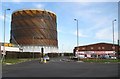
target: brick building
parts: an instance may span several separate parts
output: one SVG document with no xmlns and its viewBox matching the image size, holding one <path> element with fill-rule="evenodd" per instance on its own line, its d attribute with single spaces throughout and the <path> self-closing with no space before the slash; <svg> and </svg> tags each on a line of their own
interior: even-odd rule
<svg viewBox="0 0 120 79">
<path fill-rule="evenodd" d="M 95 43 L 97 44 L 92 44 L 88 45 L 80 46 L 74 48 L 74 53 L 75 57 L 77 55 L 85 55 L 87 57 L 93 57 L 91 56 L 96 55 L 96 57 L 99 57 L 101 55 L 105 55 L 116 56 L 120 53 L 118 53 L 120 50 L 120 46 L 119 46 L 115 44 L 114 45 L 109 43 Z"/>
</svg>

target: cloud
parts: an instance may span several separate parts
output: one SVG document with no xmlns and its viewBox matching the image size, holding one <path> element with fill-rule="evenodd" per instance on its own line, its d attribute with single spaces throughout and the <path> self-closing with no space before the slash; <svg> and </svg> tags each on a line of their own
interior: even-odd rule
<svg viewBox="0 0 120 79">
<path fill-rule="evenodd" d="M 24 0 L 12 0 L 12 2 L 14 2 L 19 3 L 23 1 Z"/>
<path fill-rule="evenodd" d="M 10 14 L 6 15 L 6 22 L 10 21 L 11 20 L 11 16 L 9 15 Z M 2 15 L 0 15 L 0 20 L 1 22 L 4 21 L 4 16 Z"/>
<path fill-rule="evenodd" d="M 0 20 L 4 20 L 4 16 L 2 15 L 0 15 Z"/>
<path fill-rule="evenodd" d="M 95 35 L 97 39 L 107 40 L 111 40 L 112 38 L 112 21 L 116 16 L 113 15 L 116 13 L 110 13 L 106 15 L 105 13 L 109 13 L 106 11 L 109 10 L 105 7 L 106 8 L 96 7 L 96 8 L 92 6 L 93 7 L 89 6 L 90 7 L 86 6 L 86 5 L 90 5 L 91 4 L 86 4 L 85 6 L 81 8 L 80 7 L 78 11 L 77 9 L 78 13 L 77 11 L 76 14 L 79 18 L 80 17 L 81 22 L 85 22 L 86 24 L 84 25 L 86 28 L 85 32 L 88 33 L 89 37 L 93 37 L 93 35 Z M 117 40 L 117 31 L 115 31 L 115 40 Z M 83 35 L 82 33 L 81 36 Z M 111 10 L 110 12 L 112 12 Z"/>
<path fill-rule="evenodd" d="M 37 8 L 44 8 L 46 6 L 42 4 L 35 4 L 33 5 Z"/>
<path fill-rule="evenodd" d="M 102 26 L 107 22 L 108 22 L 108 21 L 107 17 L 101 16 L 102 15 L 103 15 L 101 10 L 100 10 L 93 8 L 87 7 L 83 7 L 79 9 L 78 12 L 75 13 L 76 16 L 81 18 L 81 21 L 85 22 L 89 25 L 86 26 L 90 25 L 90 28 L 87 30 L 91 31 L 95 29 L 97 29 Z"/>
<path fill-rule="evenodd" d="M 59 28 L 57 31 L 58 33 L 62 33 L 62 32 Z"/>
<path fill-rule="evenodd" d="M 92 4 L 93 3 L 87 2 L 78 2 L 80 3 L 76 3 L 82 6 L 88 6 Z"/>
<path fill-rule="evenodd" d="M 79 30 L 78 35 L 80 37 L 89 37 L 87 35 L 83 34 L 83 31 L 81 30 Z M 74 34 L 75 35 L 77 36 L 77 31 L 75 31 Z"/>
<path fill-rule="evenodd" d="M 75 14 L 76 15 L 82 18 L 87 19 L 92 19 L 94 15 L 95 16 L 96 16 L 100 14 L 101 12 L 102 14 L 102 11 L 95 9 L 90 8 L 87 6 L 80 8 L 77 13 L 76 11 Z"/>
<path fill-rule="evenodd" d="M 7 14 L 5 19 L 7 20 L 5 21 L 10 21 L 11 19 L 11 15 L 9 14 Z M 2 15 L 3 19 L 1 20 L 4 20 L 4 15 L 3 17 Z"/>
<path fill-rule="evenodd" d="M 112 40 L 113 38 L 113 34 L 112 29 L 107 28 L 103 28 L 105 29 L 102 29 L 97 32 L 96 31 L 95 38 L 97 39 L 108 40 Z M 114 32 L 114 40 L 117 40 L 118 38 L 118 33 L 116 32 Z"/>
<path fill-rule="evenodd" d="M 118 2 L 120 0 L 21 0 L 19 1 L 26 2 Z M 16 0 L 14 0 L 2 0 L 2 2 L 12 2 Z"/>
<path fill-rule="evenodd" d="M 96 19 L 98 18 L 95 19 L 93 23 L 94 23 L 93 26 L 88 29 L 89 31 L 93 31 L 96 30 L 106 27 L 108 27 L 108 29 L 111 25 L 110 18 L 108 17 L 99 17 L 101 18 Z"/>
</svg>

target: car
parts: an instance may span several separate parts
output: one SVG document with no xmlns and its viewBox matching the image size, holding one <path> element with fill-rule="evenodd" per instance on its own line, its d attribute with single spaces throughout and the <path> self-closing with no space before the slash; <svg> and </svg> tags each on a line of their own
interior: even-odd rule
<svg viewBox="0 0 120 79">
<path fill-rule="evenodd" d="M 110 59 L 110 56 L 109 55 L 105 55 L 104 58 L 106 59 Z"/>
<path fill-rule="evenodd" d="M 46 59 L 46 61 L 49 61 L 50 59 L 48 55 L 44 56 L 44 59 Z"/>
<path fill-rule="evenodd" d="M 111 56 L 111 59 L 117 59 L 117 57 L 113 56 Z"/>
<path fill-rule="evenodd" d="M 81 59 L 85 58 L 85 55 L 78 55 L 77 57 Z"/>
</svg>

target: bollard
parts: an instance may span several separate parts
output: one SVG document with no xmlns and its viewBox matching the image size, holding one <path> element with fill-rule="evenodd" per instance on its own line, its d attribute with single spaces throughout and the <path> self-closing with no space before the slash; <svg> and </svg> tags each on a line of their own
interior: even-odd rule
<svg viewBox="0 0 120 79">
<path fill-rule="evenodd" d="M 43 63 L 43 58 L 42 59 L 41 57 L 40 62 Z"/>
<path fill-rule="evenodd" d="M 44 59 L 44 63 L 46 63 L 46 59 Z"/>
</svg>

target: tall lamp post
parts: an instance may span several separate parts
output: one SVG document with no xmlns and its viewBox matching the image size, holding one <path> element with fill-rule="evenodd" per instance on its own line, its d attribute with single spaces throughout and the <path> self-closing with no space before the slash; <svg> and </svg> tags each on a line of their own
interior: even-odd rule
<svg viewBox="0 0 120 79">
<path fill-rule="evenodd" d="M 79 35 L 78 24 L 78 20 L 77 19 L 73 19 L 77 22 L 77 46 L 78 48 L 79 42 Z M 76 52 L 78 52 L 77 48 L 76 48 L 75 52 L 75 56 L 79 54 L 76 54 Z M 79 58 L 78 59 L 79 61 Z"/>
<path fill-rule="evenodd" d="M 6 20 L 6 11 L 11 9 L 8 9 L 10 8 L 4 10 L 4 39 L 3 52 L 3 56 L 1 61 L 3 61 L 4 58 L 6 54 L 5 49 L 5 32 L 6 22 L 5 24 Z"/>
<path fill-rule="evenodd" d="M 77 22 L 77 47 L 79 44 L 79 35 L 78 24 L 78 20 L 77 19 L 73 19 Z"/>
<path fill-rule="evenodd" d="M 116 20 L 115 18 L 112 22 L 112 26 L 113 34 L 113 53 L 115 48 L 114 43 L 114 23 Z"/>
</svg>

